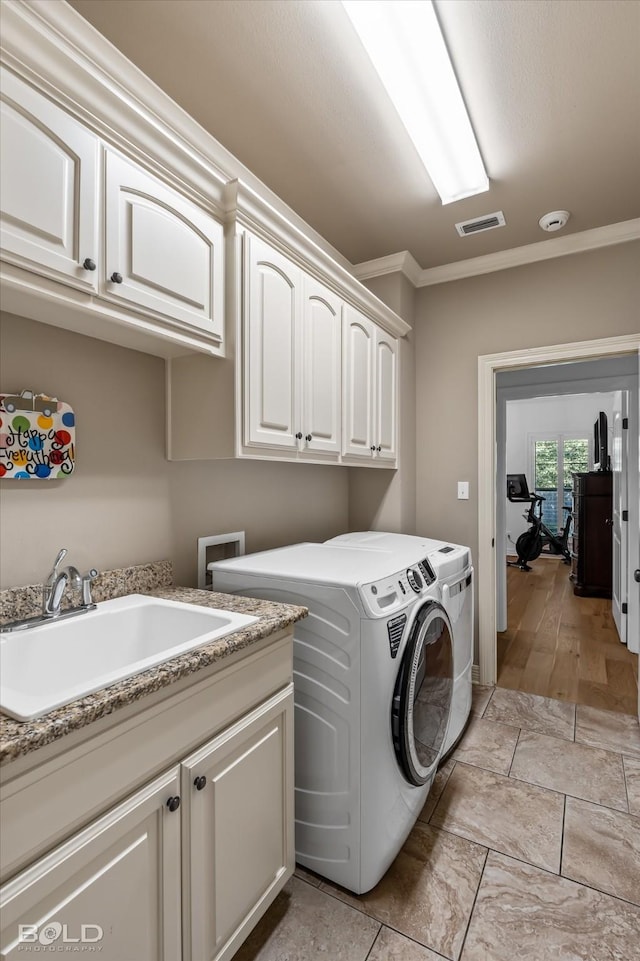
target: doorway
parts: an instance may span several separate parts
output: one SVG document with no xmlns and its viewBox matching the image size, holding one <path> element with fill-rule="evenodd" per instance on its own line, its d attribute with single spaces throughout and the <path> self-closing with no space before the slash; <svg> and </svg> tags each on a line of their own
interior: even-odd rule
<svg viewBox="0 0 640 961">
<path fill-rule="evenodd" d="M 631 461 L 637 464 L 637 417 L 638 413 L 637 368 L 640 340 L 636 334 L 600 340 L 504 353 L 479 357 L 479 477 L 479 533 L 478 564 L 479 662 L 481 683 L 494 684 L 497 677 L 497 640 L 496 629 L 503 604 L 506 612 L 506 577 L 504 581 L 503 600 L 496 600 L 500 578 L 496 564 L 497 521 L 499 512 L 504 512 L 503 497 L 496 497 L 496 477 L 505 477 L 504 465 L 497 465 L 496 444 L 500 408 L 496 401 L 497 374 L 527 372 L 531 381 L 549 371 L 558 381 L 568 369 L 565 365 L 598 358 L 629 358 L 635 372 L 635 391 L 632 403 L 635 425 L 635 455 L 631 453 Z M 640 618 L 640 591 L 629 594 L 629 638 L 638 638 Z M 635 497 L 630 490 L 630 530 L 638 530 L 637 471 L 635 477 Z M 630 571 L 640 566 L 640 545 L 631 542 L 629 560 Z"/>
<path fill-rule="evenodd" d="M 620 640 L 611 599 L 613 567 L 610 556 L 589 557 L 592 567 L 598 566 L 605 585 L 596 596 L 585 596 L 580 586 L 574 593 L 576 558 L 571 559 L 572 538 L 567 537 L 567 557 L 558 557 L 557 546 L 549 542 L 529 564 L 516 566 L 516 541 L 531 528 L 526 518 L 528 505 L 507 500 L 504 551 L 506 566 L 506 613 L 498 617 L 497 654 L 497 682 L 499 686 L 605 709 L 635 714 L 637 699 L 637 659 Z M 520 372 L 515 378 L 497 374 L 498 404 L 505 403 L 504 461 L 507 476 L 525 474 L 532 492 L 542 499 L 538 503 L 544 525 L 556 535 L 568 534 L 572 519 L 573 474 L 593 471 L 598 458 L 592 426 L 604 416 L 604 422 L 613 425 L 617 400 L 623 391 L 600 391 L 602 385 L 629 383 L 635 372 L 632 359 L 613 359 L 563 366 L 563 370 L 530 372 L 538 383 L 532 383 L 529 371 Z M 561 375 L 563 389 L 569 392 L 574 384 L 591 383 L 595 392 L 538 393 L 558 389 L 552 378 Z M 516 386 L 534 396 L 511 398 Z M 503 444 L 499 428 L 498 445 Z"/>
</svg>

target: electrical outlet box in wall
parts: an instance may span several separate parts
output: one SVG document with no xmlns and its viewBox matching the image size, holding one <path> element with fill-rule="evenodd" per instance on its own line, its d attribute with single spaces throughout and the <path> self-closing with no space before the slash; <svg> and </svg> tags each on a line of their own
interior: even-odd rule
<svg viewBox="0 0 640 961">
<path fill-rule="evenodd" d="M 458 491 L 457 495 L 458 499 L 469 499 L 469 482 L 465 481 L 458 481 Z"/>
</svg>

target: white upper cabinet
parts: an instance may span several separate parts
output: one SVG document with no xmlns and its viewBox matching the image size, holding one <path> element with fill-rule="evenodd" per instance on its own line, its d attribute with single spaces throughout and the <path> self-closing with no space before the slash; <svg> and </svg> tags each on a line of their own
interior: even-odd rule
<svg viewBox="0 0 640 961">
<path fill-rule="evenodd" d="M 373 455 L 373 420 L 374 398 L 373 385 L 375 349 L 375 325 L 351 306 L 346 306 L 344 314 L 344 348 L 343 381 L 344 412 L 343 423 L 343 453 L 347 456 L 365 457 L 370 460 Z"/>
<path fill-rule="evenodd" d="M 221 339 L 223 334 L 223 227 L 205 211 L 135 164 L 108 150 L 106 160 L 106 242 L 104 295 L 197 328 Z"/>
<path fill-rule="evenodd" d="M 346 459 L 356 458 L 370 462 L 395 464 L 397 456 L 397 369 L 398 347 L 396 340 L 351 306 L 346 306 L 344 317 L 343 395 L 344 399 L 343 432 L 343 454 Z"/>
<path fill-rule="evenodd" d="M 375 364 L 375 396 L 373 436 L 376 443 L 376 456 L 381 460 L 395 461 L 397 456 L 397 397 L 398 343 L 396 339 L 377 327 L 376 331 Z"/>
<path fill-rule="evenodd" d="M 346 342 L 339 336 L 345 302 L 356 306 L 369 321 L 396 336 L 404 336 L 410 327 L 356 278 L 348 263 L 206 131 L 65 3 L 3 2 L 3 29 L 0 37 L 2 134 L 0 141 L 0 284 L 5 311 L 169 359 L 169 456 L 276 457 L 322 463 L 368 458 L 372 466 L 393 466 L 394 408 L 375 410 L 376 398 L 355 378 L 346 421 L 341 352 Z M 216 397 L 215 417 L 202 415 L 211 441 L 203 445 L 201 431 L 192 439 L 187 408 L 195 395 L 186 355 L 200 373 L 195 408 L 205 407 L 212 392 Z M 372 356 L 366 358 L 367 378 L 382 377 L 383 392 L 393 392 L 390 355 L 385 354 L 380 369 Z M 376 354 L 375 342 L 353 329 L 349 364 L 362 364 L 361 352 Z M 212 358 L 221 396 L 206 383 L 202 354 Z M 225 370 L 225 316 L 230 325 L 231 356 Z M 342 437 L 347 422 L 353 437 Z M 223 425 L 222 410 L 233 412 Z"/>
<path fill-rule="evenodd" d="M 245 232 L 244 239 L 244 307 L 240 323 L 245 361 L 242 382 L 245 420 L 243 442 L 246 447 L 279 450 L 300 459 L 329 456 L 335 460 L 340 454 L 341 362 L 341 299 L 261 239 Z"/>
<path fill-rule="evenodd" d="M 244 368 L 245 444 L 271 448 L 297 449 L 297 410 L 300 372 L 299 319 L 302 296 L 302 275 L 300 269 L 260 239 L 246 233 L 244 263 L 245 299 L 243 322 L 245 364 Z"/>
<path fill-rule="evenodd" d="M 339 454 L 341 445 L 341 402 L 342 300 L 313 278 L 304 277 L 304 303 L 302 317 L 302 404 L 299 428 L 303 435 L 302 448 L 306 451 Z"/>
<path fill-rule="evenodd" d="M 3 68 L 1 73 L 0 205 L 2 259 L 64 283 L 93 291 L 97 288 L 98 238 L 98 168 L 100 144 L 98 138 L 44 96 Z"/>
</svg>

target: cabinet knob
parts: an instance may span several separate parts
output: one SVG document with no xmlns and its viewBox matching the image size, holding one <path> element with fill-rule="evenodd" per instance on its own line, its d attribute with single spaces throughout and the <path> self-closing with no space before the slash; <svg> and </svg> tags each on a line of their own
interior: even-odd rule
<svg viewBox="0 0 640 961">
<path fill-rule="evenodd" d="M 86 271 L 96 271 L 96 264 L 91 258 L 87 258 L 83 261 L 82 266 Z"/>
<path fill-rule="evenodd" d="M 305 440 L 309 443 L 312 439 L 312 434 L 308 434 L 305 436 Z"/>
<path fill-rule="evenodd" d="M 167 807 L 171 813 L 177 811 L 180 806 L 180 796 L 171 796 L 167 801 Z"/>
<path fill-rule="evenodd" d="M 634 581 L 640 583 L 640 569 L 636 569 L 634 572 Z"/>
<path fill-rule="evenodd" d="M 303 436 L 302 432 L 297 432 L 295 436 L 297 440 L 302 440 Z"/>
<path fill-rule="evenodd" d="M 121 274 L 117 272 L 113 272 L 110 277 L 111 282 L 118 284 L 120 284 L 123 282 L 123 278 Z"/>
<path fill-rule="evenodd" d="M 206 783 L 206 776 L 202 775 L 203 776 L 197 776 L 194 780 L 194 785 L 196 790 L 201 791 L 205 787 Z"/>
</svg>

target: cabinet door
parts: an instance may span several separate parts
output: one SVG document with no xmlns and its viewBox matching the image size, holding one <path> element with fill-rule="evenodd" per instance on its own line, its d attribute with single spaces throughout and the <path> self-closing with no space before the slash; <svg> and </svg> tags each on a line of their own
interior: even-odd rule
<svg viewBox="0 0 640 961">
<path fill-rule="evenodd" d="M 136 306 L 170 320 L 202 330 L 221 341 L 223 334 L 223 228 L 211 215 L 136 165 L 117 154 L 108 151 L 106 158 L 106 250 L 104 296 Z"/>
<path fill-rule="evenodd" d="M 302 276 L 298 267 L 258 238 L 245 234 L 245 296 L 243 326 L 245 359 L 244 376 L 245 423 L 244 438 L 245 445 L 275 448 L 298 449 L 296 434 L 302 430 L 299 424 L 300 371 L 301 353 L 299 344 Z"/>
<path fill-rule="evenodd" d="M 303 434 L 302 450 L 339 454 L 341 446 L 341 355 L 342 351 L 341 300 L 334 294 L 313 278 L 305 277 L 304 286 L 304 304 L 302 318 L 302 349 L 303 353 L 302 374 L 302 415 L 299 426 Z"/>
<path fill-rule="evenodd" d="M 180 812 L 167 809 L 167 798 L 179 796 L 179 769 L 175 767 L 105 815 L 5 885 L 0 892 L 2 926 L 0 949 L 2 958 L 17 959 L 32 951 L 49 952 L 87 951 L 99 953 L 103 961 L 179 961 L 181 954 L 180 919 Z"/>
<path fill-rule="evenodd" d="M 184 800 L 183 839 L 184 863 L 183 887 L 184 961 L 225 961 L 232 956 L 292 873 L 294 864 L 293 811 L 293 686 L 289 686 L 249 714 L 184 761 L 183 768 L 183 796 Z"/>
<path fill-rule="evenodd" d="M 3 68 L 1 75 L 0 204 L 0 240 L 2 259 L 65 283 L 92 291 L 96 289 L 98 253 L 97 210 L 99 140 L 57 106 Z"/>
<path fill-rule="evenodd" d="M 374 372 L 376 329 L 373 323 L 348 304 L 344 309 L 343 346 L 343 451 L 344 456 L 372 459 L 373 436 Z"/>
<path fill-rule="evenodd" d="M 378 328 L 376 335 L 374 427 L 373 432 L 373 442 L 376 447 L 376 458 L 395 462 L 397 455 L 397 389 L 398 341 Z"/>
</svg>

